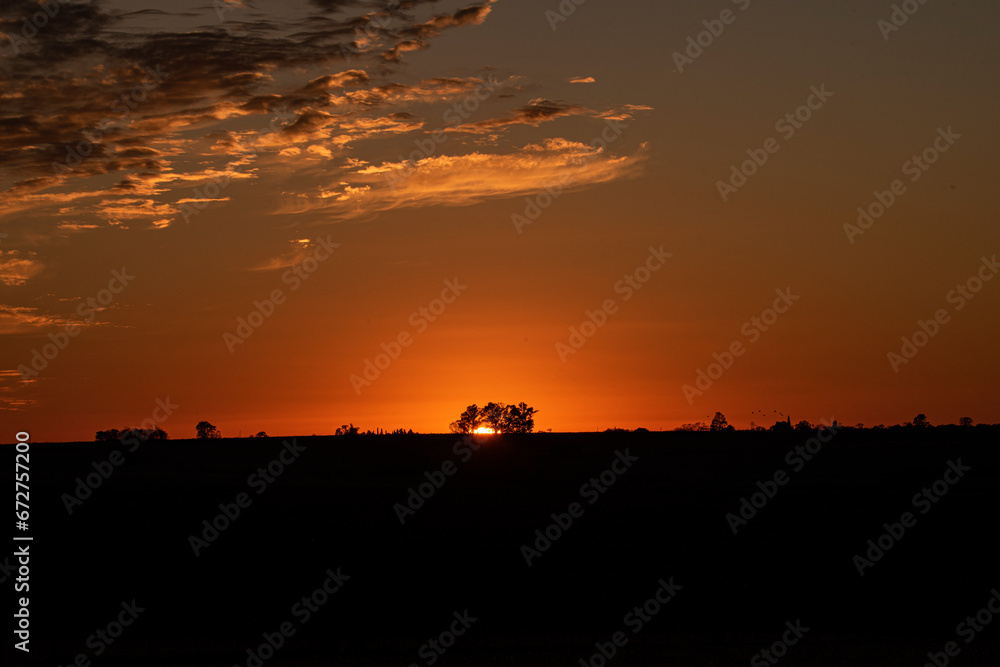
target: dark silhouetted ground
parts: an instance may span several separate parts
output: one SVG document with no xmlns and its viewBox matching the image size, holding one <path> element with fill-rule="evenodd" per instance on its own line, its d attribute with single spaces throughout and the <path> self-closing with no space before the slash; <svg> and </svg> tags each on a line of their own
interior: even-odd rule
<svg viewBox="0 0 1000 667">
<path fill-rule="evenodd" d="M 608 665 L 744 665 L 781 638 L 787 621 L 810 628 L 778 665 L 923 665 L 950 640 L 961 649 L 952 665 L 1000 665 L 1000 615 L 968 644 L 955 628 L 984 607 L 1000 583 L 996 538 L 1000 522 L 1000 430 L 977 427 L 839 433 L 796 473 L 784 456 L 809 436 L 756 433 L 543 434 L 493 437 L 465 462 L 453 450 L 458 436 L 297 437 L 304 451 L 265 489 L 247 478 L 283 451 L 283 438 L 144 442 L 70 516 L 61 498 L 120 444 L 32 444 L 31 664 L 68 665 L 82 652 L 95 665 L 248 665 L 248 653 L 288 621 L 296 631 L 264 665 L 430 665 L 424 643 L 448 629 L 457 611 L 478 619 L 434 664 L 447 665 L 578 665 L 621 630 L 628 640 Z M 402 526 L 393 507 L 446 461 L 454 461 L 455 472 Z M 782 469 L 790 480 L 734 535 L 725 517 Z M 916 523 L 860 577 L 853 558 L 909 510 Z M 520 550 L 575 501 L 584 511 L 529 568 Z M 188 541 L 242 492 L 253 502 L 196 557 Z M 304 622 L 292 607 L 338 569 L 350 579 Z M 145 609 L 100 656 L 88 637 L 114 620 L 126 601 Z M 683 588 L 638 630 L 624 618 L 669 579 Z M 936 502 L 915 506 L 912 499 L 959 460 L 970 469 Z M 637 459 L 604 493 L 580 489 L 626 451 Z M 25 663 L 12 648 L 10 614 L 5 614 L 5 662 Z M 5 599 L 12 600 L 13 575 L 4 582 Z M 13 447 L 4 447 L 4 459 L 13 470 Z"/>
</svg>

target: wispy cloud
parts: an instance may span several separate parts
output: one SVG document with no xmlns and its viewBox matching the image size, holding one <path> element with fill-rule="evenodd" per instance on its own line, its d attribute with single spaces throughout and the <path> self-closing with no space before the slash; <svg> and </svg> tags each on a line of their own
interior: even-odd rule
<svg viewBox="0 0 1000 667">
<path fill-rule="evenodd" d="M 643 153 L 617 157 L 597 152 L 581 165 L 569 139 L 537 138 L 541 151 L 525 145 L 501 146 L 503 138 L 518 128 L 547 128 L 567 118 L 625 121 L 647 107 L 633 104 L 597 111 L 572 102 L 539 97 L 504 110 L 497 107 L 530 88 L 520 77 L 483 67 L 480 75 L 412 77 L 401 67 L 407 53 L 426 48 L 444 31 L 484 24 L 496 0 L 289 0 L 278 14 L 254 3 L 230 2 L 193 11 L 122 12 L 101 3 L 60 4 L 60 16 L 0 64 L 0 189 L 5 189 L 0 212 L 50 219 L 49 238 L 107 228 L 164 229 L 188 209 L 229 203 L 233 190 L 221 195 L 217 184 L 270 178 L 292 191 L 275 211 L 333 210 L 337 219 L 403 206 L 456 205 L 530 192 L 560 177 L 577 188 L 635 174 Z M 0 265 L 0 281 L 17 286 L 37 275 L 42 264 L 20 256 Z M 399 163 L 418 145 L 447 134 L 448 146 L 405 165 L 406 181 L 389 187 L 384 173 L 405 170 Z M 20 30 L 21 18 L 37 10 L 36 0 L 12 0 L 0 8 L 0 32 Z M 265 270 L 294 263 L 294 250 L 254 268 Z M 593 83 L 593 76 L 570 78 L 573 83 Z M 386 148 L 394 139 L 401 149 Z"/>
<path fill-rule="evenodd" d="M 268 14 L 241 3 L 227 3 L 219 12 L 207 5 L 197 12 L 123 12 L 99 3 L 59 3 L 59 15 L 30 39 L 19 39 L 23 18 L 39 11 L 36 0 L 9 0 L 0 9 L 0 33 L 18 38 L 13 54 L 0 60 L 0 190 L 6 190 L 1 210 L 8 213 L 76 203 L 83 210 L 127 226 L 130 220 L 158 223 L 176 214 L 178 190 L 228 167 L 217 163 L 207 167 L 203 158 L 221 158 L 219 139 L 234 138 L 227 124 L 247 116 L 261 116 L 258 128 L 279 111 L 285 115 L 285 128 L 278 132 L 253 131 L 240 137 L 257 149 L 311 148 L 313 154 L 329 157 L 338 148 L 355 141 L 418 130 L 423 121 L 389 106 L 446 100 L 464 94 L 478 83 L 478 78 L 439 78 L 412 84 L 374 83 L 372 77 L 387 78 L 408 50 L 427 47 L 429 40 L 447 29 L 481 24 L 490 12 L 491 0 L 419 17 L 428 2 L 375 0 L 288 2 L 282 14 Z M 302 83 L 293 83 L 303 72 L 328 70 Z M 229 176 L 251 178 L 257 175 L 246 169 Z M 349 59 L 369 67 L 342 67 Z M 191 29 L 165 29 L 171 22 Z M 374 32 L 369 28 L 376 17 L 382 19 Z M 108 175 L 120 178 L 109 186 Z"/>
<path fill-rule="evenodd" d="M 299 213 L 312 210 L 328 210 L 341 219 L 401 207 L 464 206 L 478 203 L 488 199 L 518 196 L 557 186 L 567 191 L 637 175 L 645 157 L 644 147 L 634 154 L 615 157 L 600 149 L 581 143 L 558 138 L 539 144 L 526 145 L 508 154 L 475 152 L 461 155 L 428 157 L 414 162 L 385 162 L 360 168 L 342 176 L 338 184 L 313 195 L 288 198 L 279 211 L 285 213 Z"/>
<path fill-rule="evenodd" d="M 43 270 L 43 265 L 38 261 L 30 257 L 26 257 L 16 250 L 4 252 L 0 249 L 0 283 L 6 286 L 19 286 L 24 284 Z"/>
<path fill-rule="evenodd" d="M 4 305 L 0 305 L 0 334 L 24 333 L 46 328 L 59 327 L 71 324 L 83 324 L 80 320 L 70 317 L 59 316 L 41 313 L 38 308 L 30 307 L 19 307 Z"/>
</svg>

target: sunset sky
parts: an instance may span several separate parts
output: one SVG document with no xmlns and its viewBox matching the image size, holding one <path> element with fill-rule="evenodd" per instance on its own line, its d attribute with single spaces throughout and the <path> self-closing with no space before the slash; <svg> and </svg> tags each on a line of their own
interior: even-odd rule
<svg viewBox="0 0 1000 667">
<path fill-rule="evenodd" d="M 90 440 L 95 430 L 138 425 L 166 402 L 175 406 L 160 424 L 173 438 L 193 437 L 197 421 L 209 420 L 225 435 L 331 433 L 338 425 L 444 433 L 468 403 L 524 401 L 536 408 L 539 430 L 668 429 L 722 412 L 739 428 L 783 418 L 895 424 L 924 412 L 931 422 L 998 422 L 1000 279 L 996 189 L 1000 105 L 997 3 L 929 1 L 908 16 L 889 2 L 632 2 L 532 0 L 224 0 L 191 2 L 51 2 L 49 18 L 35 1 L 11 0 L 0 13 L 0 395 L 1 441 L 24 429 L 39 441 Z M 740 349 L 727 369 L 709 365 Z"/>
</svg>

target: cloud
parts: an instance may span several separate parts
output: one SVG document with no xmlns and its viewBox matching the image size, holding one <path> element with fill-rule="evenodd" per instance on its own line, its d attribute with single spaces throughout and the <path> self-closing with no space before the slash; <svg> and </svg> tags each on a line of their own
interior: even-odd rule
<svg viewBox="0 0 1000 667">
<path fill-rule="evenodd" d="M 445 129 L 446 132 L 481 134 L 488 134 L 516 125 L 537 127 L 542 123 L 556 120 L 560 118 L 572 116 L 585 116 L 608 120 L 626 120 L 632 117 L 636 111 L 653 109 L 652 107 L 637 105 L 626 105 L 621 108 L 599 112 L 587 109 L 581 106 L 560 101 L 552 101 L 544 99 L 534 99 L 524 106 L 515 109 L 503 117 L 467 123 Z"/>
<path fill-rule="evenodd" d="M 399 62 L 403 53 L 414 51 L 426 48 L 426 39 L 437 36 L 444 30 L 450 28 L 482 24 L 492 9 L 491 5 L 497 0 L 486 0 L 488 1 L 461 9 L 450 14 L 439 14 L 424 22 L 415 24 L 398 32 L 398 34 L 406 38 L 382 53 L 382 59 L 388 62 Z"/>
<path fill-rule="evenodd" d="M 244 2 L 206 3 L 197 11 L 124 12 L 101 3 L 57 3 L 59 14 L 30 39 L 19 39 L 23 18 L 39 11 L 36 0 L 9 0 L 0 7 L 0 32 L 18 39 L 0 63 L 0 190 L 5 190 L 2 212 L 33 211 L 77 201 L 79 214 L 114 215 L 118 221 L 153 218 L 159 224 L 171 213 L 173 191 L 222 168 L 203 159 L 224 155 L 235 139 L 227 124 L 257 115 L 256 128 L 239 130 L 249 149 L 247 163 L 259 157 L 255 150 L 311 149 L 322 155 L 356 141 L 419 130 L 422 120 L 385 106 L 438 102 L 466 94 L 482 81 L 477 78 L 438 78 L 413 84 L 374 82 L 388 77 L 407 52 L 428 47 L 431 39 L 446 29 L 482 24 L 491 10 L 492 0 L 416 18 L 431 3 L 415 0 L 387 4 L 384 0 L 291 2 L 271 14 Z M 125 201 L 113 205 L 107 199 L 124 194 Z M 114 186 L 108 186 L 108 175 L 119 176 Z M 257 176 L 247 168 L 242 177 Z"/>
<path fill-rule="evenodd" d="M 57 229 L 63 231 L 82 231 L 100 228 L 101 225 L 75 222 L 61 222 L 57 225 Z"/>
<path fill-rule="evenodd" d="M 627 104 L 618 109 L 605 111 L 594 115 L 598 118 L 608 120 L 622 121 L 627 120 L 633 117 L 637 111 L 646 111 L 654 109 L 651 106 Z"/>
<path fill-rule="evenodd" d="M 21 307 L 0 305 L 0 335 L 29 332 L 44 328 L 59 327 L 73 324 L 84 326 L 84 322 L 74 319 L 40 313 L 38 309 L 33 307 Z"/>
<path fill-rule="evenodd" d="M 594 83 L 597 81 L 591 75 L 586 77 L 576 77 L 569 79 L 569 83 Z"/>
<path fill-rule="evenodd" d="M 413 162 L 388 162 L 363 167 L 342 175 L 339 184 L 310 196 L 298 196 L 288 199 L 278 211 L 285 213 L 298 213 L 311 210 L 326 210 L 342 219 L 403 207 L 450 206 L 467 206 L 489 199 L 527 195 L 551 188 L 565 192 L 638 175 L 645 158 L 645 146 L 634 154 L 614 157 L 604 150 L 556 137 L 541 144 L 530 144 L 506 155 L 477 152 L 462 155 L 429 157 Z"/>
<path fill-rule="evenodd" d="M 21 411 L 37 402 L 37 400 L 25 397 L 23 392 L 27 389 L 31 394 L 31 387 L 37 380 L 33 378 L 22 379 L 20 371 L 13 369 L 0 370 L 0 411 L 10 411 L 14 412 Z"/>
<path fill-rule="evenodd" d="M 294 266 L 300 263 L 305 259 L 312 254 L 310 243 L 310 239 L 296 239 L 289 242 L 294 244 L 291 249 L 276 256 L 267 259 L 250 268 L 249 270 L 256 271 L 269 271 L 278 270 Z"/>
<path fill-rule="evenodd" d="M 6 286 L 19 286 L 24 284 L 42 271 L 43 265 L 37 260 L 20 256 L 20 252 L 16 251 L 0 252 L 0 283 Z"/>
<path fill-rule="evenodd" d="M 480 134 L 493 132 L 514 125 L 525 125 L 536 127 L 541 123 L 553 120 L 562 117 L 587 113 L 586 109 L 580 106 L 561 102 L 555 102 L 543 99 L 532 100 L 528 105 L 517 108 L 504 117 L 463 124 L 445 129 L 449 132 L 460 132 Z"/>
<path fill-rule="evenodd" d="M 104 228 L 164 229 L 188 211 L 235 197 L 234 183 L 260 179 L 286 193 L 276 213 L 323 210 L 340 219 L 403 206 L 458 205 L 533 192 L 560 178 L 568 190 L 632 176 L 640 170 L 645 152 L 615 157 L 571 138 L 541 136 L 506 144 L 509 129 L 541 128 L 535 134 L 564 133 L 555 123 L 575 117 L 577 129 L 592 121 L 625 121 L 649 107 L 631 104 L 601 111 L 546 97 L 509 103 L 529 87 L 516 75 L 497 76 L 487 67 L 479 75 L 415 77 L 398 66 L 410 51 L 428 48 L 441 32 L 484 24 L 495 0 L 289 0 L 278 13 L 265 4 L 228 1 L 194 11 L 123 12 L 103 3 L 59 4 L 61 15 L 9 58 L 0 59 L 0 210 L 49 222 L 48 239 Z M 0 31 L 20 30 L 20 18 L 37 10 L 36 0 L 11 0 L 0 8 Z M 38 274 L 41 264 L 21 257 L 9 264 L 7 279 L 18 285 Z M 298 247 L 254 267 L 268 271 L 294 263 Z M 594 82 L 593 77 L 575 77 L 572 82 Z M 401 155 L 424 156 L 408 163 Z M 391 188 L 388 174 L 400 181 Z"/>
</svg>

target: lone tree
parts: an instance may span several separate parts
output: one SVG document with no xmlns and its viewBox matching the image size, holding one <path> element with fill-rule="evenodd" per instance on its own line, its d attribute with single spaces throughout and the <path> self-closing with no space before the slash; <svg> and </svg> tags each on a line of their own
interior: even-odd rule
<svg viewBox="0 0 1000 667">
<path fill-rule="evenodd" d="M 335 435 L 340 436 L 356 436 L 359 432 L 359 428 L 354 426 L 353 423 L 343 425 L 335 430 Z"/>
<path fill-rule="evenodd" d="M 921 413 L 916 416 L 913 420 L 912 425 L 916 427 L 923 428 L 929 427 L 930 425 L 925 414 Z"/>
<path fill-rule="evenodd" d="M 716 412 L 714 417 L 711 423 L 710 431 L 723 431 L 728 427 L 728 423 L 725 416 L 720 412 Z"/>
<path fill-rule="evenodd" d="M 963 427 L 971 427 L 973 423 L 972 417 L 962 417 L 959 421 L 959 425 Z"/>
<path fill-rule="evenodd" d="M 215 426 L 206 421 L 201 421 L 196 426 L 197 439 L 216 439 L 221 438 L 221 434 Z"/>
</svg>

